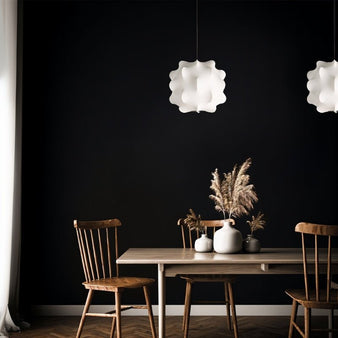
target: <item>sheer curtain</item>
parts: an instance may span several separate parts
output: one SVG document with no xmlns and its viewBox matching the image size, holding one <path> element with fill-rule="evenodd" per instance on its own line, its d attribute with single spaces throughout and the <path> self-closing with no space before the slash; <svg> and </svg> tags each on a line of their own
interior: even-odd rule
<svg viewBox="0 0 338 338">
<path fill-rule="evenodd" d="M 16 67 L 17 45 L 17 0 L 0 0 L 0 336 L 7 337 L 8 330 L 18 330 L 19 328 L 15 326 L 10 316 L 8 308 L 10 283 L 12 243 L 13 221 L 14 191 L 15 147 L 16 109 Z"/>
</svg>

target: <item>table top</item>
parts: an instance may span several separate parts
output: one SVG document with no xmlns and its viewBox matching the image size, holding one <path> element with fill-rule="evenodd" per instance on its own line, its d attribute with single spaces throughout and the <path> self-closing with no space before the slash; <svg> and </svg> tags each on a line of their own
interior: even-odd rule
<svg viewBox="0 0 338 338">
<path fill-rule="evenodd" d="M 204 253 L 198 253 L 193 249 L 171 248 L 130 248 L 116 260 L 117 264 L 302 264 L 302 248 L 262 248 L 261 252 L 252 254 L 242 252 L 234 254 L 219 254 L 214 252 Z M 327 249 L 318 249 L 320 262 L 326 262 L 327 256 Z M 307 259 L 309 263 L 314 262 L 314 250 L 307 249 Z M 338 248 L 332 249 L 332 263 L 338 263 Z"/>
</svg>

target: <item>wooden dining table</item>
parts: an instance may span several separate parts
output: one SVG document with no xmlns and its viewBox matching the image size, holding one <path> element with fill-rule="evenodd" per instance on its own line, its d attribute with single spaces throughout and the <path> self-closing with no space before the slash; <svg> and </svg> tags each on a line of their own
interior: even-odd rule
<svg viewBox="0 0 338 338">
<path fill-rule="evenodd" d="M 219 254 L 214 252 L 204 253 L 199 253 L 192 249 L 172 248 L 130 248 L 118 258 L 117 264 L 136 264 L 157 265 L 158 273 L 158 300 L 159 314 L 158 312 L 159 338 L 165 337 L 165 277 L 175 277 L 181 274 L 215 274 L 250 275 L 275 275 L 294 274 L 298 275 L 303 274 L 302 248 L 264 248 L 258 253 Z M 338 248 L 332 249 L 332 274 L 338 274 Z M 327 249 L 319 249 L 319 261 L 325 263 L 327 258 Z M 313 263 L 313 273 L 314 271 L 314 250 L 308 250 L 307 255 L 308 263 Z M 322 274 L 326 273 L 326 269 L 324 265 L 319 269 Z"/>
</svg>

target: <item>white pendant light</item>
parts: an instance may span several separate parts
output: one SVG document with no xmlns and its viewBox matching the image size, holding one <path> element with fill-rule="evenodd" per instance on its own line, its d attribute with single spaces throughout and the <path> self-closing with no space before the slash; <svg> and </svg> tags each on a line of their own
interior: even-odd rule
<svg viewBox="0 0 338 338">
<path fill-rule="evenodd" d="M 169 76 L 171 80 L 168 87 L 173 91 L 169 99 L 172 104 L 176 104 L 181 112 L 185 113 L 193 111 L 199 112 L 204 111 L 211 113 L 216 112 L 216 106 L 225 102 L 226 101 L 226 97 L 223 92 L 225 85 L 224 79 L 226 74 L 223 70 L 216 69 L 215 65 L 215 61 L 211 60 L 204 62 L 198 61 L 198 0 L 196 0 L 196 59 L 194 62 L 180 61 L 178 69 L 170 72 Z"/>
<path fill-rule="evenodd" d="M 225 102 L 226 98 L 223 92 L 225 85 L 224 79 L 226 73 L 222 70 L 217 70 L 215 67 L 215 62 L 211 60 L 206 62 L 201 62 L 197 60 L 193 62 L 181 61 L 179 63 L 179 68 L 169 74 L 171 81 L 169 86 L 172 91 L 172 94 L 169 99 L 170 102 L 179 106 L 179 110 L 184 113 L 192 111 L 201 112 L 199 111 L 215 112 L 217 105 Z"/>
<path fill-rule="evenodd" d="M 308 103 L 315 105 L 318 112 L 322 113 L 326 112 L 333 111 L 337 113 L 338 109 L 338 62 L 334 60 L 332 62 L 328 62 L 318 61 L 316 64 L 316 69 L 308 72 L 307 76 L 309 80 L 307 84 L 307 87 L 310 93 L 307 98 Z"/>
<path fill-rule="evenodd" d="M 335 10 L 335 0 L 333 0 L 333 38 L 334 60 L 331 62 L 317 61 L 315 69 L 308 72 L 307 75 L 308 80 L 307 85 L 309 92 L 307 99 L 308 103 L 315 105 L 318 112 L 322 113 L 331 111 L 338 112 L 338 63 L 335 59 L 335 47 L 336 33 Z"/>
</svg>

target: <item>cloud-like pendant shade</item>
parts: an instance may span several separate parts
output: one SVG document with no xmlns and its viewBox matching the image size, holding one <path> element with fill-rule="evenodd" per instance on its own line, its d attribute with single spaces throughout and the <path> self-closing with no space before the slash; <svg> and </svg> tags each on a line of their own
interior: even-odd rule
<svg viewBox="0 0 338 338">
<path fill-rule="evenodd" d="M 307 83 L 307 87 L 309 91 L 309 94 L 307 98 L 308 103 L 315 105 L 317 107 L 317 111 L 321 113 L 331 111 L 338 112 L 338 62 L 334 60 L 332 62 L 328 62 L 318 61 L 315 69 L 308 72 L 307 75 L 309 81 Z"/>
<path fill-rule="evenodd" d="M 223 70 L 216 69 L 214 60 L 203 62 L 197 60 L 193 62 L 181 61 L 180 60 L 178 69 L 170 72 L 169 76 L 171 80 L 168 87 L 173 91 L 168 101 L 177 105 L 182 113 L 193 111 L 199 112 L 204 111 L 212 113 L 216 111 L 216 106 L 225 102 L 226 101 L 226 97 L 223 92 L 225 85 L 224 79 L 226 74 Z"/>
</svg>

